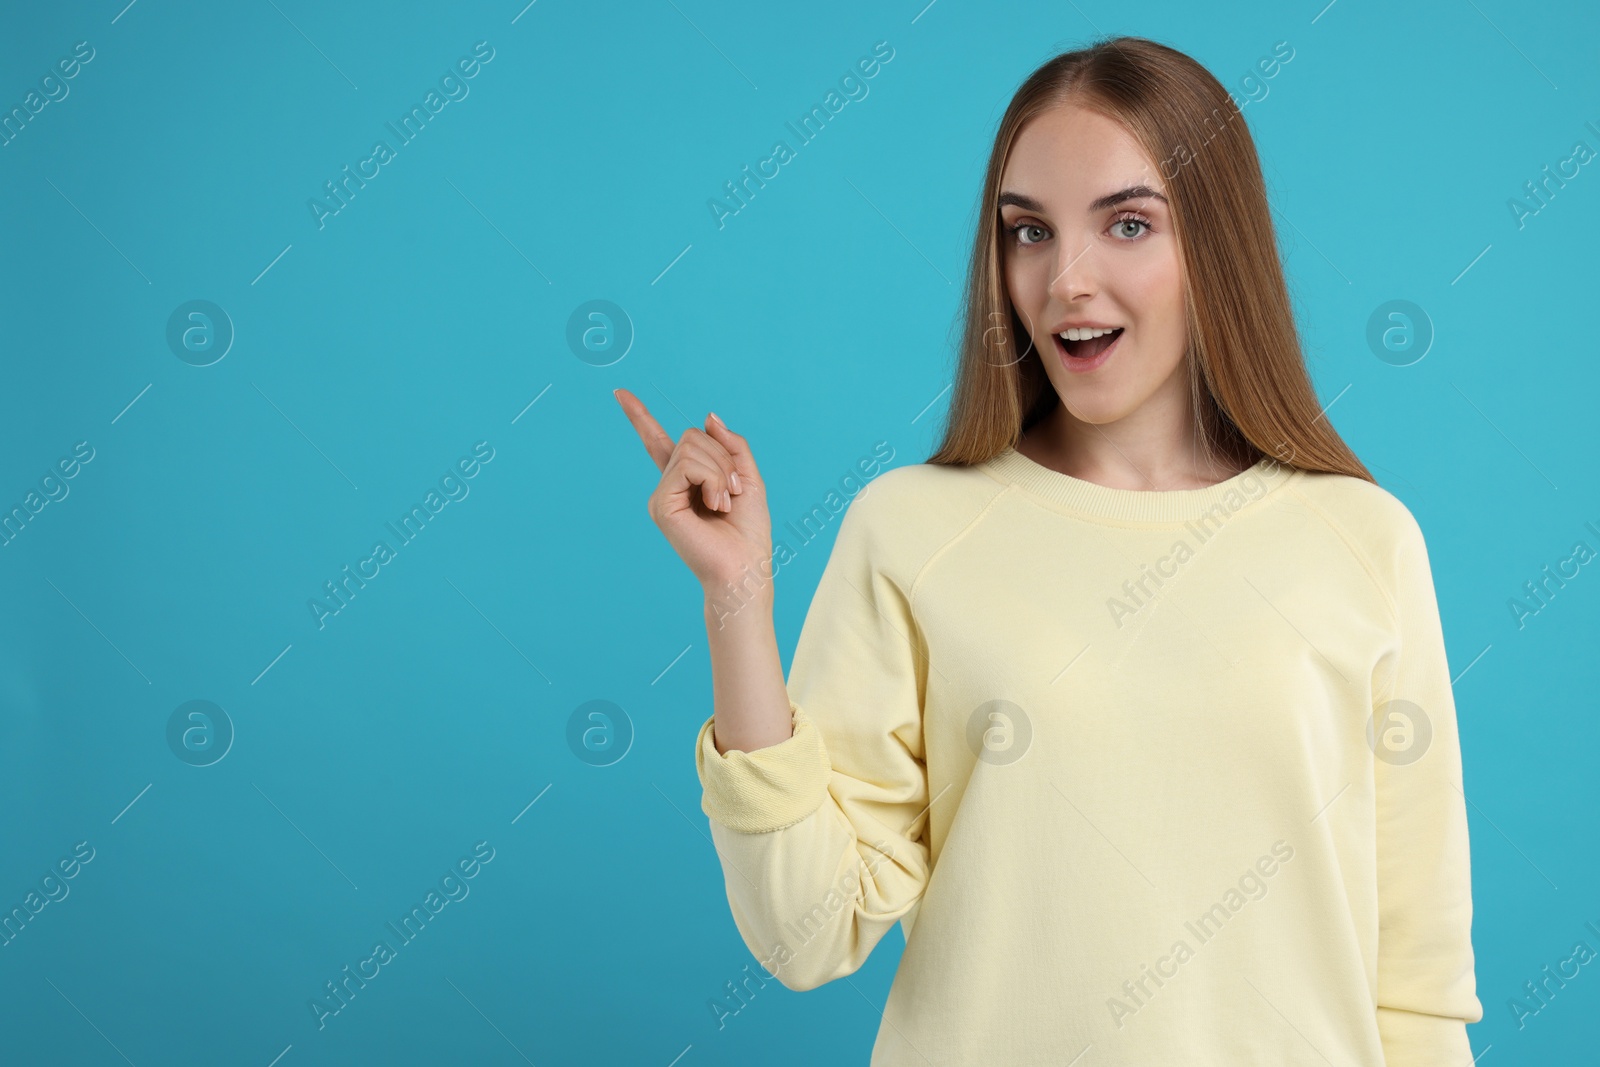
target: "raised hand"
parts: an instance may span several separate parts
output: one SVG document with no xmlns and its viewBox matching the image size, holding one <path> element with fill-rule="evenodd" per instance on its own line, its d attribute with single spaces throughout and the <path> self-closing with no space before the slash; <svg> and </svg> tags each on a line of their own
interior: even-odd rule
<svg viewBox="0 0 1600 1067">
<path fill-rule="evenodd" d="M 719 594 L 730 584 L 737 586 L 770 581 L 771 525 L 764 484 L 746 439 L 727 428 L 713 415 L 708 416 L 704 429 L 688 428 L 675 444 L 636 396 L 624 388 L 614 393 L 662 476 L 648 502 L 648 513 L 709 595 Z"/>
</svg>

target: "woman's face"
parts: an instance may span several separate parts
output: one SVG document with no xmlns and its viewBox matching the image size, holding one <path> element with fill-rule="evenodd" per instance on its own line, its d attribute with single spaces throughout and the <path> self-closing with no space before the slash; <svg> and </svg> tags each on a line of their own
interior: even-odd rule
<svg viewBox="0 0 1600 1067">
<path fill-rule="evenodd" d="M 1159 172 L 1129 133 L 1113 119 L 1076 105 L 1063 105 L 1036 116 L 1021 129 L 1001 179 L 1002 259 L 1009 295 L 1067 412 L 1083 422 L 1102 426 L 1119 421 L 1152 401 L 1181 417 L 1189 393 L 1183 367 L 1187 341 L 1181 253 Z M 1101 341 L 1065 342 L 1056 335 L 1076 326 L 1121 328 Z"/>
</svg>

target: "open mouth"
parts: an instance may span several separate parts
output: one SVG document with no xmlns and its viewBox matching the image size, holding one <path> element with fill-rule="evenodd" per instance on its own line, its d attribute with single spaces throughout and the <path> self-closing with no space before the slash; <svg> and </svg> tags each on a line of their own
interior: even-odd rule
<svg viewBox="0 0 1600 1067">
<path fill-rule="evenodd" d="M 1122 328 L 1115 328 L 1109 332 L 1085 339 L 1068 340 L 1060 335 L 1056 335 L 1057 343 L 1067 357 L 1073 361 L 1086 362 L 1097 359 L 1114 346 L 1124 332 Z"/>
</svg>

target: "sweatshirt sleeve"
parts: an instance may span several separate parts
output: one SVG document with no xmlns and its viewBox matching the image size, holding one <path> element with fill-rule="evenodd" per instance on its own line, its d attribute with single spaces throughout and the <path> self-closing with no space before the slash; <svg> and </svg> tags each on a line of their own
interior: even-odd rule
<svg viewBox="0 0 1600 1067">
<path fill-rule="evenodd" d="M 921 723 L 928 653 L 910 610 L 905 575 L 894 576 L 884 559 L 883 487 L 875 485 L 848 506 L 801 630 L 787 679 L 793 736 L 763 749 L 718 753 L 713 740 L 714 715 L 703 722 L 696 741 L 696 766 L 734 922 L 749 950 L 790 990 L 808 990 L 857 970 L 887 931 L 916 905 L 927 883 L 931 859 L 923 837 L 930 808 Z"/>
<path fill-rule="evenodd" d="M 1396 617 L 1396 636 L 1375 677 L 1373 723 L 1379 923 L 1376 1012 L 1386 1067 L 1459 1067 L 1473 1062 L 1465 1025 L 1483 1018 L 1475 987 L 1468 826 L 1462 783 L 1462 762 L 1451 679 L 1428 556 L 1422 533 L 1411 513 L 1402 509 L 1401 530 L 1388 565 Z"/>
</svg>

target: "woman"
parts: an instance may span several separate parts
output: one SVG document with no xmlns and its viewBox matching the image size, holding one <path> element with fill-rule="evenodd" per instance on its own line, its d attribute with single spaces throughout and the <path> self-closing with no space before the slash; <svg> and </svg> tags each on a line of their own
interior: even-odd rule
<svg viewBox="0 0 1600 1067">
<path fill-rule="evenodd" d="M 631 393 L 618 396 L 662 472 L 650 513 L 705 588 L 716 712 L 700 728 L 695 756 L 734 920 L 749 950 L 787 987 L 801 991 L 854 972 L 894 923 L 907 937 L 873 1050 L 872 1064 L 1380 1065 L 1470 1065 L 1466 1024 L 1482 1018 L 1473 975 L 1469 851 L 1455 708 L 1426 547 L 1410 511 L 1377 485 L 1322 415 L 1304 368 L 1254 145 L 1226 90 L 1190 57 L 1141 38 L 1120 38 L 1053 58 L 1024 82 L 999 125 L 983 189 L 956 389 L 944 441 L 929 461 L 886 471 L 848 505 L 784 682 L 771 617 L 770 527 L 763 484 L 747 441 L 713 417 L 674 445 Z"/>
</svg>

